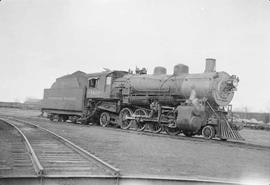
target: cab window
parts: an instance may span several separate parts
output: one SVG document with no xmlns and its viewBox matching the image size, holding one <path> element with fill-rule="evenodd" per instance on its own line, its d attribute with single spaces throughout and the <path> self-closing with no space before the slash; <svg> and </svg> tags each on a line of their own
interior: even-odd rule
<svg viewBox="0 0 270 185">
<path fill-rule="evenodd" d="M 109 75 L 106 79 L 106 85 L 111 85 L 112 77 L 110 76 Z"/>
<path fill-rule="evenodd" d="M 94 88 L 97 87 L 98 83 L 98 78 L 93 78 L 89 79 L 89 86 L 90 88 Z"/>
</svg>

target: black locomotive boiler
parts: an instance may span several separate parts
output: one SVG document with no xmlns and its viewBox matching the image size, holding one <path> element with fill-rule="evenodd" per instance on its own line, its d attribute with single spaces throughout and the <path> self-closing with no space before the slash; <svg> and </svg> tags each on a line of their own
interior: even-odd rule
<svg viewBox="0 0 270 185">
<path fill-rule="evenodd" d="M 106 127 L 113 124 L 125 129 L 135 129 L 139 131 L 146 130 L 157 133 L 164 131 L 171 135 L 176 135 L 182 132 L 185 136 L 201 135 L 209 139 L 216 137 L 224 140 L 228 139 L 239 140 L 243 139 L 238 132 L 239 128 L 233 123 L 231 105 L 230 105 L 239 82 L 239 78 L 234 75 L 230 75 L 225 72 L 216 72 L 216 59 L 206 59 L 205 71 L 202 73 L 190 74 L 188 66 L 181 64 L 175 65 L 173 74 L 168 75 L 165 68 L 161 67 L 156 67 L 153 74 L 146 74 L 146 70 L 136 70 L 136 74 L 124 71 L 113 71 L 107 70 L 100 73 L 87 74 L 82 72 L 77 72 L 57 79 L 50 89 L 45 89 L 44 93 L 43 106 L 42 111 L 47 113 L 50 119 L 57 119 L 62 121 L 69 120 L 92 123 L 97 119 L 101 126 Z"/>
</svg>

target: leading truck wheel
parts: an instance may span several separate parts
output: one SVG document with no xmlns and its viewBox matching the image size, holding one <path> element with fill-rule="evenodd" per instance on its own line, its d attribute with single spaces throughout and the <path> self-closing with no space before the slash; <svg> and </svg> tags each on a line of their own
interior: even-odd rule
<svg viewBox="0 0 270 185">
<path fill-rule="evenodd" d="M 124 129 L 129 129 L 132 123 L 132 121 L 128 119 L 127 118 L 127 117 L 131 117 L 132 115 L 132 110 L 129 109 L 129 108 L 125 108 L 121 110 L 119 114 L 119 119 L 121 128 Z"/>
<path fill-rule="evenodd" d="M 110 117 L 109 113 L 105 112 L 102 112 L 100 116 L 100 125 L 103 127 L 107 127 L 109 125 L 110 121 Z"/>
<path fill-rule="evenodd" d="M 215 135 L 215 130 L 213 126 L 208 125 L 206 126 L 202 129 L 202 135 L 207 139 L 212 139 Z"/>
<path fill-rule="evenodd" d="M 190 131 L 183 131 L 183 134 L 187 137 L 192 137 L 194 134 Z"/>
</svg>

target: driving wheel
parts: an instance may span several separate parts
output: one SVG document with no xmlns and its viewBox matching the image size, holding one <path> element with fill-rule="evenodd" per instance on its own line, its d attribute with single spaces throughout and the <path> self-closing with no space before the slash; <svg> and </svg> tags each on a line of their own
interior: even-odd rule
<svg viewBox="0 0 270 185">
<path fill-rule="evenodd" d="M 121 128 L 124 129 L 129 129 L 132 123 L 131 120 L 127 119 L 127 117 L 131 117 L 132 113 L 132 109 L 131 111 L 129 108 L 125 108 L 121 110 L 119 114 L 119 119 Z"/>
<path fill-rule="evenodd" d="M 108 112 L 102 112 L 100 116 L 100 125 L 103 127 L 107 127 L 109 125 L 110 121 L 110 116 Z"/>
</svg>

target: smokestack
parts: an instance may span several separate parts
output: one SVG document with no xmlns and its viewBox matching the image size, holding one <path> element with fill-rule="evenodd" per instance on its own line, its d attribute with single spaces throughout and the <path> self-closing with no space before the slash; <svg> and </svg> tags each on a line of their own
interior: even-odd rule
<svg viewBox="0 0 270 185">
<path fill-rule="evenodd" d="M 181 64 L 177 64 L 179 65 L 175 65 L 174 68 L 174 73 L 173 74 L 177 76 L 178 75 L 184 74 L 188 74 L 189 72 L 189 67 L 187 65 Z"/>
<path fill-rule="evenodd" d="M 206 58 L 206 62 L 205 69 L 204 73 L 215 72 L 216 72 L 216 59 L 210 58 Z"/>
<path fill-rule="evenodd" d="M 154 68 L 154 73 L 152 74 L 157 75 L 163 75 L 167 74 L 167 69 L 163 67 L 159 66 L 158 66 Z"/>
</svg>

